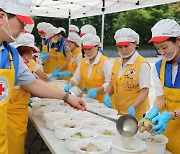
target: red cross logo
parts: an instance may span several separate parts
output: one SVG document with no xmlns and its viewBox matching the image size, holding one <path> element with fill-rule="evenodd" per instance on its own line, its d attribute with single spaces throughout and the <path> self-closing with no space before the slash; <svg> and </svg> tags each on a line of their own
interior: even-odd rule
<svg viewBox="0 0 180 154">
<path fill-rule="evenodd" d="M 135 70 L 134 69 L 130 69 L 129 72 L 130 77 L 131 76 L 135 75 Z"/>
<path fill-rule="evenodd" d="M 3 93 L 5 89 L 1 83 L 0 86 L 0 95 L 2 95 L 2 91 Z"/>
</svg>

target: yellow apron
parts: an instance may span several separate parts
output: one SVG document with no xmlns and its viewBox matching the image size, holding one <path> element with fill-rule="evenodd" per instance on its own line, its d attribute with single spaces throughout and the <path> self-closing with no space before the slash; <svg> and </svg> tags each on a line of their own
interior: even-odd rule
<svg viewBox="0 0 180 154">
<path fill-rule="evenodd" d="M 8 154 L 8 150 L 7 133 L 7 104 L 11 96 L 14 85 L 14 82 L 15 74 L 13 62 L 11 60 L 10 67 L 12 68 L 8 69 L 0 69 L 0 102 L 1 100 L 0 105 L 0 154 Z M 13 57 L 9 56 L 9 59 L 12 60 L 12 58 Z"/>
<path fill-rule="evenodd" d="M 53 57 L 49 57 L 50 66 L 48 74 L 51 73 L 52 73 L 52 72 L 55 68 L 56 67 L 58 66 L 58 58 L 56 57 L 57 58 Z M 57 56 L 57 52 L 58 54 L 57 49 L 58 48 L 51 48 L 49 54 L 52 55 Z"/>
<path fill-rule="evenodd" d="M 31 60 L 28 65 L 28 66 L 32 73 L 35 73 L 33 71 L 35 66 L 37 65 L 37 62 L 33 59 L 31 59 Z"/>
<path fill-rule="evenodd" d="M 25 152 L 25 148 L 24 150 L 26 136 L 27 132 L 28 114 L 28 102 L 30 97 L 30 93 L 28 92 L 27 92 L 20 87 L 18 89 L 14 89 L 13 92 L 12 96 L 7 106 L 8 120 L 7 124 L 8 132 L 8 154 L 24 154 Z"/>
<path fill-rule="evenodd" d="M 68 66 L 68 69 L 73 75 L 76 70 L 77 66 L 76 61 L 77 57 L 81 54 L 82 56 L 82 51 L 81 47 L 77 47 L 73 52 L 72 50 L 72 59 Z M 81 90 L 83 86 L 83 82 L 81 81 L 78 85 L 78 86 Z"/>
<path fill-rule="evenodd" d="M 68 70 L 73 74 L 76 70 L 77 66 L 76 61 L 77 56 L 80 54 L 82 54 L 82 51 L 80 47 L 78 47 L 73 51 L 72 52 L 72 59 L 68 66 Z"/>
<path fill-rule="evenodd" d="M 123 115 L 128 113 L 128 107 L 132 105 L 137 98 L 139 94 L 140 89 L 139 87 L 138 78 L 141 64 L 146 61 L 142 56 L 138 55 L 133 65 L 129 65 L 123 73 L 119 79 L 118 77 L 118 73 L 121 68 L 120 69 L 121 65 L 119 61 L 120 59 L 121 58 L 117 58 L 114 62 L 112 69 L 112 78 L 114 93 L 114 103 L 115 107 L 118 111 L 119 114 Z M 149 108 L 149 99 L 147 96 L 147 99 L 141 104 L 136 108 L 136 118 L 139 120 L 143 118 L 143 116 Z"/>
<path fill-rule="evenodd" d="M 49 59 L 47 59 L 43 66 L 43 69 L 45 73 L 51 72 L 49 70 L 50 64 Z M 42 46 L 42 52 L 44 52 L 48 53 L 48 46 L 44 44 Z"/>
<path fill-rule="evenodd" d="M 168 138 L 167 149 L 174 154 L 179 154 L 180 152 L 180 119 L 175 119 L 177 120 L 170 120 L 167 125 L 167 128 L 163 134 Z M 174 88 L 169 88 L 164 86 L 164 81 L 165 67 L 166 61 L 163 60 L 161 66 L 160 75 L 160 79 L 164 88 L 164 92 L 166 101 L 166 105 L 165 110 L 172 112 L 173 110 L 180 109 L 180 89 Z"/>
<path fill-rule="evenodd" d="M 88 70 L 89 66 L 86 62 L 87 59 L 85 58 L 82 59 L 80 69 L 80 73 L 81 79 L 86 87 L 88 92 L 88 90 L 92 89 L 90 88 L 95 88 L 103 85 L 104 83 L 105 78 L 104 77 L 102 68 L 105 60 L 109 59 L 108 58 L 102 55 L 101 55 L 99 63 L 98 63 L 94 65 L 93 66 L 92 71 L 89 79 L 87 76 L 88 76 Z M 95 99 L 99 100 L 100 103 L 104 102 L 103 101 L 104 96 L 105 92 L 99 92 L 95 98 Z"/>
</svg>

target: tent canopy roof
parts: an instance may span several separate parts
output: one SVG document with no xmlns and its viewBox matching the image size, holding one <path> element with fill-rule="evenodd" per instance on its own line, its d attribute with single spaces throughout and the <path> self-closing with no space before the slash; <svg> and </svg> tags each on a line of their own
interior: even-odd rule
<svg viewBox="0 0 180 154">
<path fill-rule="evenodd" d="M 178 0 L 33 0 L 33 3 L 31 15 L 36 16 L 56 17 L 63 18 L 69 18 L 73 19 L 85 17 L 90 16 L 101 15 L 102 13 L 102 8 L 104 8 L 104 15 L 105 14 L 129 10 L 141 8 L 158 5 L 175 2 L 180 1 Z M 104 7 L 103 6 L 104 3 Z"/>
</svg>

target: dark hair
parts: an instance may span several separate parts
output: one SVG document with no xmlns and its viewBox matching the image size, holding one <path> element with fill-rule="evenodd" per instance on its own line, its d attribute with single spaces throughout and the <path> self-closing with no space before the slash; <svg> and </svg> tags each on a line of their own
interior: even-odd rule
<svg viewBox="0 0 180 154">
<path fill-rule="evenodd" d="M 66 38 L 67 38 L 67 36 L 65 32 L 63 31 L 62 31 L 59 33 L 55 35 L 61 35 Z"/>
<path fill-rule="evenodd" d="M 18 47 L 17 48 L 17 49 L 20 55 L 21 56 L 28 53 L 33 50 L 34 52 L 34 48 L 32 47 L 24 46 L 20 46 Z"/>
<path fill-rule="evenodd" d="M 176 43 L 176 38 L 178 37 L 170 37 L 170 38 L 166 40 L 168 41 L 172 41 L 170 42 Z"/>
<path fill-rule="evenodd" d="M 5 12 L 5 11 L 0 8 L 0 12 L 1 11 L 7 14 L 8 19 L 10 19 L 14 17 L 15 17 L 15 15 L 10 13 Z"/>
</svg>

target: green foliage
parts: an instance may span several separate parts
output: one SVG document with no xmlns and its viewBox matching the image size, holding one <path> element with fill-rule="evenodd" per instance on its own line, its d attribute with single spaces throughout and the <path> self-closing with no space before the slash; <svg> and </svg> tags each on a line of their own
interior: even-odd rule
<svg viewBox="0 0 180 154">
<path fill-rule="evenodd" d="M 140 47 L 143 46 L 147 45 L 148 40 L 151 38 L 151 29 L 156 22 L 164 18 L 169 18 L 174 19 L 178 22 L 180 22 L 180 2 L 177 2 L 177 3 L 161 5 L 157 6 L 134 10 L 110 14 L 105 15 L 104 32 L 104 45 L 107 49 L 109 45 L 109 47 L 114 48 L 115 42 L 114 37 L 115 31 L 123 27 L 131 28 L 132 29 L 136 31 L 140 36 Z M 77 19 L 72 20 L 71 23 L 77 25 L 80 29 L 83 25 L 87 24 L 90 24 L 94 26 L 97 30 L 97 34 L 101 37 L 101 23 L 102 17 L 100 16 L 92 16 L 94 17 L 89 17 L 85 18 Z M 64 27 L 68 32 L 68 19 L 53 18 L 35 17 L 34 16 L 34 20 L 36 24 L 43 21 L 51 23 L 55 26 L 58 27 Z M 36 29 L 34 29 L 33 33 L 36 37 L 36 41 L 40 44 L 40 37 L 39 37 Z"/>
</svg>

